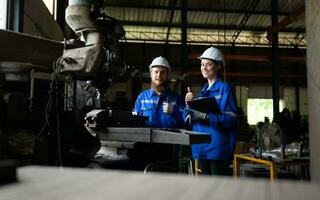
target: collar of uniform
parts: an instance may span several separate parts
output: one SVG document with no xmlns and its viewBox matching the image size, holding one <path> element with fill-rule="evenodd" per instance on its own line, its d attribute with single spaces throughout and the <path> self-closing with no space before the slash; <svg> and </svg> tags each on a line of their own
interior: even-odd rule
<svg viewBox="0 0 320 200">
<path fill-rule="evenodd" d="M 153 89 L 151 88 L 149 91 L 149 98 L 151 98 L 153 96 L 159 96 L 157 92 Z"/>
<path fill-rule="evenodd" d="M 161 95 L 166 96 L 168 96 L 170 92 L 168 91 L 170 90 L 166 90 L 160 95 L 153 89 L 151 88 L 149 91 L 149 98 L 151 98 L 153 96 L 159 96 L 160 98 Z"/>
<path fill-rule="evenodd" d="M 207 83 L 205 84 L 201 91 L 201 94 L 204 94 L 207 90 L 212 91 L 214 91 L 218 89 L 219 82 L 221 81 L 219 77 L 218 76 L 215 82 L 214 82 L 212 86 L 208 89 L 209 84 Z"/>
</svg>

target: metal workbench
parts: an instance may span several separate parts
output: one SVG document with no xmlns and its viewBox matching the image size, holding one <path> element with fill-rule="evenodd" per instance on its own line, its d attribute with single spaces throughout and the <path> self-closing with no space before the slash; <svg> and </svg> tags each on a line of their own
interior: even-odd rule
<svg viewBox="0 0 320 200">
<path fill-rule="evenodd" d="M 98 135 L 100 140 L 105 141 L 134 142 L 155 143 L 170 144 L 174 144 L 187 145 L 201 143 L 208 143 L 211 139 L 210 135 L 198 132 L 188 131 L 184 129 L 168 129 L 146 128 L 117 127 L 93 128 L 86 127 L 89 133 L 95 136 Z"/>
</svg>

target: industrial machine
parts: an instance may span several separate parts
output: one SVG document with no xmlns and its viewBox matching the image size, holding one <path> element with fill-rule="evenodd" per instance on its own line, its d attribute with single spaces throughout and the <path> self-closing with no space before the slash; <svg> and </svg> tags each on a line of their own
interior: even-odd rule
<svg viewBox="0 0 320 200">
<path fill-rule="evenodd" d="M 146 117 L 132 115 L 131 111 L 114 109 L 106 100 L 108 88 L 114 83 L 129 75 L 131 71 L 124 63 L 119 46 L 119 40 L 124 38 L 125 32 L 117 20 L 102 12 L 103 1 L 97 0 L 69 0 L 69 5 L 66 10 L 66 21 L 79 38 L 61 43 L 32 37 L 27 35 L 5 31 L 0 32 L 4 36 L 19 42 L 25 41 L 33 42 L 39 46 L 34 46 L 37 53 L 30 56 L 18 55 L 14 48 L 4 57 L 10 62 L 0 62 L 0 79 L 4 84 L 4 89 L 0 88 L 0 94 L 3 100 L 0 104 L 0 109 L 5 115 L 1 115 L 0 128 L 0 152 L 1 157 L 18 159 L 20 164 L 27 164 L 31 163 L 49 165 L 82 166 L 133 169 L 143 169 L 149 163 L 160 158 L 149 149 L 163 148 L 157 144 L 169 144 L 168 154 L 165 155 L 166 159 L 177 153 L 175 145 L 189 145 L 195 143 L 207 142 L 211 139 L 208 135 L 177 129 L 156 129 L 145 126 Z M 47 65 L 42 58 L 50 56 L 50 62 L 54 61 L 53 67 Z M 42 54 L 51 50 L 50 55 Z M 32 52 L 31 46 L 28 51 Z"/>
</svg>

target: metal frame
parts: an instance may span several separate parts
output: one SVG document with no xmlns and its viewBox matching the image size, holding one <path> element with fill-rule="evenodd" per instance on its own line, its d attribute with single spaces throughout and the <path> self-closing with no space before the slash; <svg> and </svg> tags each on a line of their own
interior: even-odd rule
<svg viewBox="0 0 320 200">
<path fill-rule="evenodd" d="M 259 11 L 240 9 L 226 9 L 208 8 L 204 8 L 188 7 L 187 11 L 190 12 L 220 12 L 232 14 L 245 14 L 247 13 L 257 15 L 270 15 L 270 12 L 268 11 Z M 147 9 L 152 9 L 169 10 L 173 7 L 170 6 L 150 5 L 139 5 L 127 3 L 116 3 L 118 4 L 110 3 L 106 3 L 104 4 L 108 7 L 115 7 L 128 8 Z M 285 16 L 289 16 L 291 14 L 287 12 L 279 12 L 279 15 Z M 175 6 L 174 9 L 177 10 L 181 10 L 183 9 L 182 6 Z"/>
<path fill-rule="evenodd" d="M 273 161 L 269 161 L 261 159 L 251 157 L 243 155 L 236 154 L 234 155 L 233 166 L 234 172 L 234 176 L 239 177 L 240 175 L 240 160 L 245 160 L 255 162 L 269 166 L 270 176 L 270 180 L 274 181 L 277 177 L 276 165 L 275 164 Z"/>
<path fill-rule="evenodd" d="M 304 171 L 305 175 L 304 175 L 306 179 L 310 178 L 310 175 L 307 168 L 310 166 L 310 160 L 309 158 L 293 159 L 288 159 L 272 160 L 268 160 L 257 158 L 251 157 L 247 155 L 235 154 L 234 155 L 233 166 L 234 174 L 235 178 L 240 176 L 240 162 L 241 160 L 250 161 L 257 163 L 263 164 L 269 167 L 270 176 L 270 180 L 272 181 L 277 179 L 278 178 L 277 173 L 277 167 L 284 166 L 284 167 L 293 166 L 298 166 L 305 167 Z"/>
<path fill-rule="evenodd" d="M 187 27 L 187 28 L 206 29 L 206 30 L 210 29 L 231 30 L 236 30 L 240 28 L 238 26 L 230 25 L 220 25 L 216 24 L 212 25 L 206 24 L 191 24 L 189 23 Z M 158 27 L 167 27 L 168 23 L 164 22 L 160 22 L 142 21 L 144 22 L 139 21 L 135 21 L 119 20 L 119 21 L 123 26 L 128 25 L 135 26 L 139 26 Z M 257 26 L 251 26 L 249 27 L 245 27 L 242 29 L 248 31 L 261 32 L 265 32 L 266 28 L 265 27 Z M 281 32 L 306 32 L 304 28 L 297 28 L 293 31 L 292 28 L 286 28 L 281 30 Z M 180 28 L 182 24 L 178 23 L 173 23 L 170 27 L 176 28 Z"/>
<path fill-rule="evenodd" d="M 215 44 L 219 44 L 232 45 L 232 40 L 233 34 L 229 33 L 224 36 L 224 42 L 219 41 L 218 37 L 223 37 L 216 33 L 201 34 L 193 33 L 188 32 L 188 44 L 198 44 L 202 45 Z M 126 42 L 143 42 L 165 43 L 167 40 L 166 35 L 167 37 L 167 32 L 163 32 L 133 31 L 126 31 Z M 260 34 L 256 35 L 243 35 L 241 34 L 234 43 L 238 46 L 264 47 L 271 47 L 271 43 L 269 42 L 267 38 Z M 302 33 L 295 36 L 289 36 L 285 37 L 280 35 L 279 40 L 279 47 L 294 48 L 298 47 L 303 49 L 306 48 L 306 40 L 305 35 L 306 34 Z M 181 43 L 181 32 L 174 33 L 170 32 L 169 36 L 168 43 Z M 125 42 L 124 40 L 121 42 Z"/>
</svg>

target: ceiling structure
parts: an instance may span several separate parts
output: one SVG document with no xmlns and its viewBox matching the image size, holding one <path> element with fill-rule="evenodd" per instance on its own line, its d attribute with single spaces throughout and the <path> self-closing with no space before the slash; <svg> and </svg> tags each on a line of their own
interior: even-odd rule
<svg viewBox="0 0 320 200">
<path fill-rule="evenodd" d="M 187 11 L 187 43 L 197 45 L 205 44 L 231 46 L 262 47 L 271 47 L 271 43 L 267 37 L 269 32 L 279 32 L 279 47 L 288 48 L 298 47 L 301 48 L 306 48 L 306 42 L 304 8 L 304 0 L 278 0 L 278 20 L 279 24 L 271 29 L 271 0 L 187 0 L 186 5 L 182 4 L 183 0 L 105 0 L 105 8 L 104 12 L 108 15 L 120 21 L 126 32 L 126 41 L 131 42 L 163 43 L 176 44 L 181 43 L 182 12 Z"/>
</svg>

